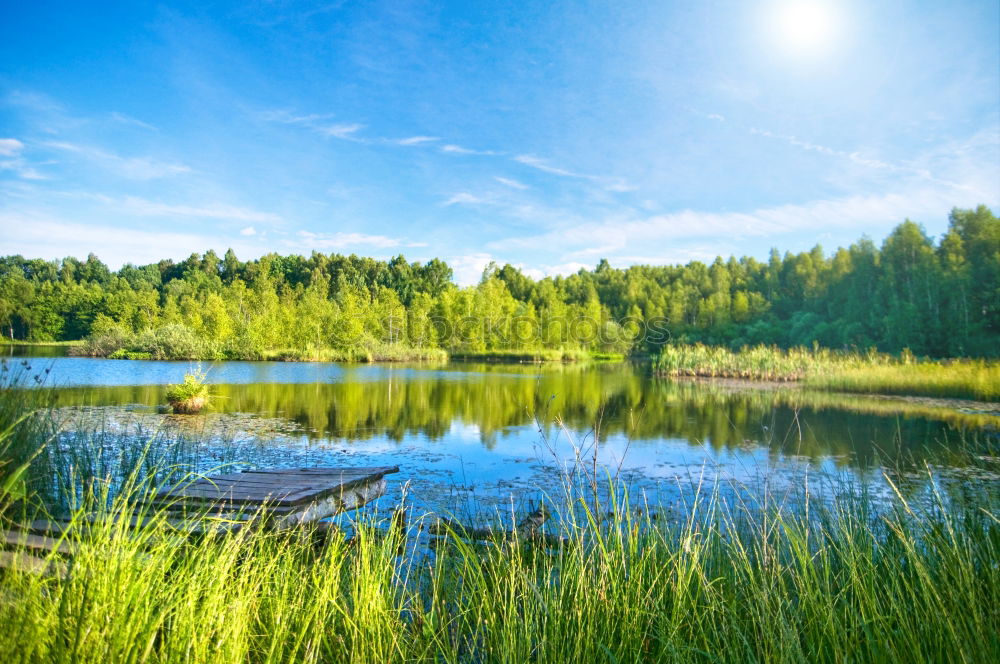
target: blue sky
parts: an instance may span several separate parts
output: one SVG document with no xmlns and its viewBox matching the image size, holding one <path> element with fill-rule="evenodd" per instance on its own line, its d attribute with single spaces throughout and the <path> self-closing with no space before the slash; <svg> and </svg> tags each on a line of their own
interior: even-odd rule
<svg viewBox="0 0 1000 664">
<path fill-rule="evenodd" d="M 448 260 L 461 283 L 475 282 L 487 260 L 517 264 L 534 276 L 572 272 L 606 257 L 614 265 L 679 263 L 735 254 L 765 257 L 770 247 L 800 251 L 820 242 L 828 251 L 866 234 L 878 241 L 905 217 L 922 223 L 932 236 L 945 230 L 950 208 L 1000 204 L 1000 19 L 997 2 L 798 0 L 655 2 L 299 2 L 83 3 L 38 1 L 0 4 L 0 253 L 52 258 L 95 252 L 113 267 L 233 247 L 241 258 L 316 251 Z"/>
</svg>

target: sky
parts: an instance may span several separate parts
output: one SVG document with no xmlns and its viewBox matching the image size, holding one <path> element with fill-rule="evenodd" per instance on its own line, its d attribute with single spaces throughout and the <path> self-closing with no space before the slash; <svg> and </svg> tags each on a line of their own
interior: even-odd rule
<svg viewBox="0 0 1000 664">
<path fill-rule="evenodd" d="M 533 277 L 571 273 L 607 258 L 613 266 L 684 263 L 732 255 L 765 258 L 772 247 L 799 252 L 820 243 L 828 253 L 867 234 L 878 243 L 906 217 L 921 223 L 932 238 L 942 235 L 952 207 L 1000 206 L 1000 4 L 995 1 L 781 0 L 426 2 L 298 2 L 287 0 L 92 3 L 0 0 L 0 253 L 52 259 L 95 253 L 113 268 L 231 247 L 242 260 L 268 253 L 336 253 L 449 262 L 460 284 L 476 283 L 488 261 L 515 264 Z"/>
</svg>

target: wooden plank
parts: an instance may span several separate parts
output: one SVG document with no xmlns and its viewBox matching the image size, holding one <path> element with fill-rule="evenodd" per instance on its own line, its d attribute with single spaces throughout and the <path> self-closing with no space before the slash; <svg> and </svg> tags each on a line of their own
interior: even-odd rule
<svg viewBox="0 0 1000 664">
<path fill-rule="evenodd" d="M 4 531 L 0 537 L 0 542 L 11 548 L 24 549 L 35 552 L 55 552 L 65 555 L 73 555 L 77 549 L 71 542 L 43 535 L 39 535 L 17 530 Z"/>
<path fill-rule="evenodd" d="M 260 505 L 272 504 L 277 505 L 294 505 L 311 501 L 321 490 L 292 490 L 288 491 L 276 490 L 244 490 L 237 488 L 222 490 L 217 490 L 210 488 L 195 488 L 193 489 L 185 489 L 181 495 L 170 496 L 184 502 L 223 502 L 235 504 Z"/>
<path fill-rule="evenodd" d="M 398 472 L 398 466 L 386 466 L 382 467 L 321 467 L 299 468 L 290 469 L 286 468 L 252 469 L 243 471 L 244 474 L 280 474 L 284 473 L 305 474 L 336 474 L 346 472 L 356 472 L 366 474 L 387 474 Z"/>
<path fill-rule="evenodd" d="M 124 522 L 125 527 L 131 529 L 144 528 L 154 525 L 161 525 L 171 530 L 193 534 L 197 534 L 209 530 L 239 530 L 245 524 L 229 519 L 220 519 L 216 517 L 208 516 L 201 518 L 177 519 L 160 516 L 144 517 L 132 516 Z M 31 533 L 48 536 L 59 536 L 75 528 L 105 527 L 107 524 L 92 517 L 85 520 L 79 520 L 75 523 L 64 521 L 35 520 L 23 527 Z"/>
<path fill-rule="evenodd" d="M 65 576 L 68 566 L 60 561 L 42 559 L 26 553 L 18 552 L 0 551 L 0 567 L 15 571 L 24 572 L 48 576 Z"/>
<path fill-rule="evenodd" d="M 305 505 L 325 498 L 339 492 L 343 493 L 363 484 L 380 480 L 386 474 L 398 471 L 398 467 L 373 467 L 365 468 L 260 469 L 237 474 L 227 474 L 222 484 L 214 483 L 216 478 L 203 478 L 188 484 L 161 490 L 156 496 L 157 502 L 176 501 L 182 503 L 220 501 L 232 504 L 287 506 Z M 259 482 L 260 477 L 267 477 L 267 482 Z M 245 484 L 241 476 L 247 476 Z"/>
</svg>

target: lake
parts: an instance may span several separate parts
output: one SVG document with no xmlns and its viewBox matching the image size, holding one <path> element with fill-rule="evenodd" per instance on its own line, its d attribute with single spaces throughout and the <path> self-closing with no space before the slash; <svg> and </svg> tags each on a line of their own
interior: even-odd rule
<svg viewBox="0 0 1000 664">
<path fill-rule="evenodd" d="M 999 465 L 990 451 L 997 449 L 997 404 L 832 394 L 805 390 L 795 386 L 654 378 L 644 365 L 624 363 L 534 365 L 457 363 L 407 365 L 253 362 L 203 363 L 215 395 L 209 414 L 179 417 L 163 412 L 165 384 L 180 381 L 193 363 L 115 360 L 46 356 L 28 347 L 6 362 L 54 390 L 65 445 L 73 446 L 72 432 L 88 428 L 146 437 L 156 430 L 176 433 L 193 442 L 197 468 L 205 470 L 232 463 L 248 466 L 400 465 L 385 503 L 396 501 L 405 486 L 409 503 L 437 511 L 505 508 L 558 492 L 567 469 L 601 479 L 618 478 L 657 501 L 672 500 L 694 485 L 712 486 L 721 480 L 742 486 L 799 487 L 807 479 L 815 496 L 835 492 L 846 483 L 869 485 L 875 494 L 888 491 L 887 477 L 911 497 L 933 490 L 931 479 L 953 491 L 997 486 Z"/>
</svg>

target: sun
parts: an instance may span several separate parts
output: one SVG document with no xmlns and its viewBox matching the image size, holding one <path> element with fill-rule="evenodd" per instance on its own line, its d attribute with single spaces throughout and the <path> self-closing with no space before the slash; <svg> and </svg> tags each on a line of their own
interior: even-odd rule
<svg viewBox="0 0 1000 664">
<path fill-rule="evenodd" d="M 831 0 L 778 0 L 772 4 L 767 21 L 772 42 L 787 56 L 809 58 L 822 57 L 834 51 L 841 36 L 843 19 L 837 4 Z"/>
</svg>

